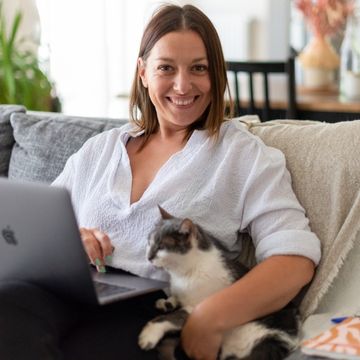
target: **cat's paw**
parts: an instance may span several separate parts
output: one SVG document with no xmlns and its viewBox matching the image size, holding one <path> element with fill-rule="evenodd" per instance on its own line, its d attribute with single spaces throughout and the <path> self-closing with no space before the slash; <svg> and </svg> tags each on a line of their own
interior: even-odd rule
<svg viewBox="0 0 360 360">
<path fill-rule="evenodd" d="M 164 336 L 167 332 L 172 330 L 176 328 L 174 325 L 167 321 L 157 322 L 150 321 L 146 325 L 141 332 L 139 336 L 138 343 L 140 347 L 144 350 L 149 350 L 154 348 Z"/>
<path fill-rule="evenodd" d="M 169 312 L 174 310 L 178 307 L 178 303 L 175 297 L 173 296 L 170 297 L 166 299 L 162 298 L 157 300 L 155 304 L 155 307 L 159 310 L 163 311 L 164 312 Z"/>
<path fill-rule="evenodd" d="M 140 347 L 144 350 L 149 350 L 154 348 L 164 335 L 164 332 L 160 323 L 149 322 L 143 329 L 140 334 L 139 336 L 138 343 Z"/>
</svg>

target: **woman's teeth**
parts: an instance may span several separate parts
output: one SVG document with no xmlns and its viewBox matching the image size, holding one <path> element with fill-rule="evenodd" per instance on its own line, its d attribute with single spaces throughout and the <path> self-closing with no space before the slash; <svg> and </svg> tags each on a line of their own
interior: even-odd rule
<svg viewBox="0 0 360 360">
<path fill-rule="evenodd" d="M 189 99 L 182 99 L 174 98 L 170 98 L 171 102 L 175 104 L 175 105 L 184 106 L 189 105 L 194 102 L 195 98 L 194 96 L 193 98 Z"/>
</svg>

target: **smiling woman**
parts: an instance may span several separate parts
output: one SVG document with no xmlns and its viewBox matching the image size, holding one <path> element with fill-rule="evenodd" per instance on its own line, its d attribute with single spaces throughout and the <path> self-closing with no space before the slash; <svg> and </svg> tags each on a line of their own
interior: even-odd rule
<svg viewBox="0 0 360 360">
<path fill-rule="evenodd" d="M 173 127 L 176 131 L 180 128 L 186 129 L 195 121 L 199 119 L 209 105 L 211 97 L 210 91 L 211 85 L 208 70 L 208 61 L 205 47 L 201 37 L 196 33 L 185 29 L 184 31 L 172 32 L 164 36 L 156 43 L 146 61 L 142 58 L 139 59 L 140 76 L 144 87 L 148 89 L 149 96 L 156 110 L 158 122 L 163 131 L 172 131 Z"/>
<path fill-rule="evenodd" d="M 166 112 L 170 114 L 180 116 L 187 122 L 186 134 L 188 135 L 195 129 L 207 129 L 210 135 L 217 135 L 224 117 L 224 92 L 228 91 L 226 69 L 222 48 L 218 34 L 212 22 L 198 9 L 190 6 L 185 6 L 183 10 L 163 7 L 159 12 L 163 18 L 159 23 L 156 12 L 145 29 L 138 54 L 138 67 L 130 98 L 130 117 L 145 133 L 145 143 L 151 134 L 155 132 L 161 124 L 157 117 L 159 112 L 162 118 Z M 180 112 L 177 103 L 189 101 L 189 110 L 193 111 L 191 119 L 184 119 L 186 114 Z M 156 80 L 156 86 L 151 85 L 149 79 Z M 153 97 L 156 103 L 152 101 Z"/>
</svg>

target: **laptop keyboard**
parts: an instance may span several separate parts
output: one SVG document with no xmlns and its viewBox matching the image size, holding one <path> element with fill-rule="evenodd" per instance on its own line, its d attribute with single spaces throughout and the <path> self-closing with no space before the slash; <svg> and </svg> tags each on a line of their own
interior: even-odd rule
<svg viewBox="0 0 360 360">
<path fill-rule="evenodd" d="M 95 289 L 98 295 L 101 296 L 110 296 L 115 294 L 124 293 L 134 290 L 133 288 L 125 287 L 116 285 L 112 285 L 107 283 L 96 281 L 94 281 Z"/>
</svg>

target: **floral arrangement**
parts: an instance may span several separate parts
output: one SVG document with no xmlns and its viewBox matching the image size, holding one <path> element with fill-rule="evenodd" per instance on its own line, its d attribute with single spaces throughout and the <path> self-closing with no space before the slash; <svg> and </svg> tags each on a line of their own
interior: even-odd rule
<svg viewBox="0 0 360 360">
<path fill-rule="evenodd" d="M 303 14 L 306 20 L 310 26 L 314 36 L 310 42 L 300 54 L 299 59 L 300 63 L 306 68 L 317 68 L 329 70 L 333 70 L 338 68 L 340 63 L 339 57 L 326 38 L 335 34 L 341 29 L 346 22 L 347 17 L 351 14 L 354 8 L 354 0 L 295 0 L 295 5 Z"/>
<path fill-rule="evenodd" d="M 338 32 L 346 21 L 347 17 L 353 10 L 354 4 L 354 0 L 296 0 L 295 5 L 303 14 L 310 26 L 315 36 L 322 36 L 320 37 L 330 36 Z"/>
</svg>

